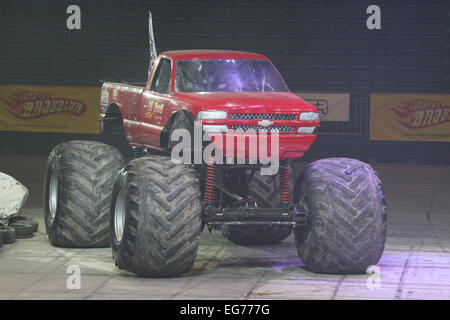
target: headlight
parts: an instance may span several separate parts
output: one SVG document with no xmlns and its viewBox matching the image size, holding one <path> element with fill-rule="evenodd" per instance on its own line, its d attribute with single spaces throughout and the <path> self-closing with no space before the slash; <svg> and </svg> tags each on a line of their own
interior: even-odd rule
<svg viewBox="0 0 450 320">
<path fill-rule="evenodd" d="M 315 128 L 316 127 L 301 127 L 298 129 L 298 133 L 301 134 L 312 134 L 314 132 Z"/>
<path fill-rule="evenodd" d="M 226 125 L 203 125 L 203 130 L 204 132 L 217 133 L 226 133 L 228 129 Z"/>
<path fill-rule="evenodd" d="M 300 114 L 300 120 L 307 121 L 318 121 L 319 119 L 319 113 L 313 112 L 304 112 Z"/>
<path fill-rule="evenodd" d="M 224 111 L 199 111 L 197 115 L 197 120 L 212 120 L 223 119 L 227 119 L 227 113 Z"/>
</svg>

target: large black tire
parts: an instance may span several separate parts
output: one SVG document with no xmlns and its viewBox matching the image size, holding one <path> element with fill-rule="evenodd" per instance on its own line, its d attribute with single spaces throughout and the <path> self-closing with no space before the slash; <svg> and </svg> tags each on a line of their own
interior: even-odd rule
<svg viewBox="0 0 450 320">
<path fill-rule="evenodd" d="M 292 226 L 280 225 L 281 226 L 269 225 L 224 225 L 222 229 L 223 235 L 232 242 L 236 244 L 245 246 L 278 244 L 288 237 L 292 231 Z M 249 195 L 256 199 L 259 206 L 267 208 L 277 207 L 281 207 L 281 198 L 280 191 L 279 174 L 273 175 L 261 175 L 259 170 L 247 170 L 247 175 L 249 191 Z M 294 170 L 289 162 L 289 174 L 291 189 L 291 200 L 293 194 L 295 175 Z"/>
<path fill-rule="evenodd" d="M 110 229 L 112 250 L 115 263 L 118 267 L 144 277 L 165 277 L 176 276 L 188 271 L 192 268 L 198 249 L 201 226 L 201 211 L 199 182 L 196 170 L 186 165 L 173 163 L 169 157 L 163 156 L 148 156 L 134 160 L 127 164 L 117 177 L 112 196 L 110 219 Z"/>
<path fill-rule="evenodd" d="M 44 189 L 44 203 L 46 231 L 52 245 L 60 247 L 86 248 L 91 247 L 107 247 L 109 243 L 109 209 L 114 179 L 117 173 L 124 165 L 123 157 L 117 149 L 109 145 L 94 141 L 84 141 L 78 140 L 63 143 L 55 147 L 49 157 L 45 176 Z"/>
<path fill-rule="evenodd" d="M 8 226 L 13 227 L 15 230 L 16 239 L 23 239 L 32 238 L 33 236 L 33 224 L 25 221 L 20 221 L 12 223 L 11 224 L 10 222 Z"/>
<path fill-rule="evenodd" d="M 371 166 L 358 160 L 342 158 L 331 158 L 317 161 L 306 166 L 300 174 L 296 184 L 296 201 L 306 209 L 308 225 L 294 230 L 296 244 L 299 255 L 308 270 L 319 273 L 344 274 L 365 273 L 368 267 L 377 263 L 381 256 L 385 245 L 387 222 L 386 205 L 381 182 L 376 173 Z"/>
<path fill-rule="evenodd" d="M 11 224 L 17 222 L 26 222 L 32 225 L 33 229 L 33 233 L 36 233 L 38 230 L 38 223 L 31 218 L 23 216 L 14 216 L 16 217 L 11 217 L 9 220 L 9 224 Z"/>
<path fill-rule="evenodd" d="M 0 238 L 2 238 L 2 242 L 5 246 L 5 244 L 9 244 L 15 242 L 16 236 L 16 232 L 14 228 L 12 227 L 0 225 Z"/>
</svg>

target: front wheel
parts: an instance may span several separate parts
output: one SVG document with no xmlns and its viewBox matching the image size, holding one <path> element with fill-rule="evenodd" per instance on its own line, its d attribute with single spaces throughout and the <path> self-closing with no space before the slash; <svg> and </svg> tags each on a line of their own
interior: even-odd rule
<svg viewBox="0 0 450 320">
<path fill-rule="evenodd" d="M 377 263 L 383 253 L 386 237 L 386 228 L 387 222 L 386 205 L 381 182 L 376 173 L 371 166 L 358 160 L 342 158 L 331 158 L 317 161 L 307 165 L 301 173 L 296 183 L 296 200 L 299 206 L 307 212 L 307 226 L 297 227 L 294 231 L 297 250 L 306 268 L 313 272 L 339 274 L 364 273 L 368 267 Z"/>
<path fill-rule="evenodd" d="M 161 156 L 147 156 L 132 161 L 126 165 L 118 175 L 113 189 L 110 216 L 110 234 L 113 256 L 116 266 L 144 277 L 159 277 L 176 276 L 188 271 L 192 268 L 197 253 L 201 228 L 201 211 L 199 183 L 196 171 L 187 165 L 178 165 L 173 163 L 169 157 Z"/>
</svg>

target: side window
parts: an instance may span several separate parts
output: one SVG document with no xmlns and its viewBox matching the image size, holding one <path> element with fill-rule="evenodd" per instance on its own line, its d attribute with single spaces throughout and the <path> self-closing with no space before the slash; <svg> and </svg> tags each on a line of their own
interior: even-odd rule
<svg viewBox="0 0 450 320">
<path fill-rule="evenodd" d="M 156 92 L 163 94 L 169 94 L 170 92 L 171 69 L 171 61 L 168 59 L 163 58 L 159 64 L 155 73 L 155 75 L 150 90 Z"/>
</svg>

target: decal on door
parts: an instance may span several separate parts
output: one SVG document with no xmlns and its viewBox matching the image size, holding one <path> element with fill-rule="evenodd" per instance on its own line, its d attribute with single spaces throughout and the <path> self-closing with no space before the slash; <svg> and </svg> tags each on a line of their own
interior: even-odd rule
<svg viewBox="0 0 450 320">
<path fill-rule="evenodd" d="M 155 101 L 153 111 L 158 113 L 162 113 L 164 106 L 164 104 L 160 104 L 156 102 Z"/>
<path fill-rule="evenodd" d="M 144 118 L 148 120 L 154 120 L 158 125 L 161 123 L 163 108 L 164 110 L 165 104 L 163 103 L 159 103 L 155 101 L 149 101 L 148 104 L 143 107 L 147 110 L 144 113 Z"/>
</svg>

